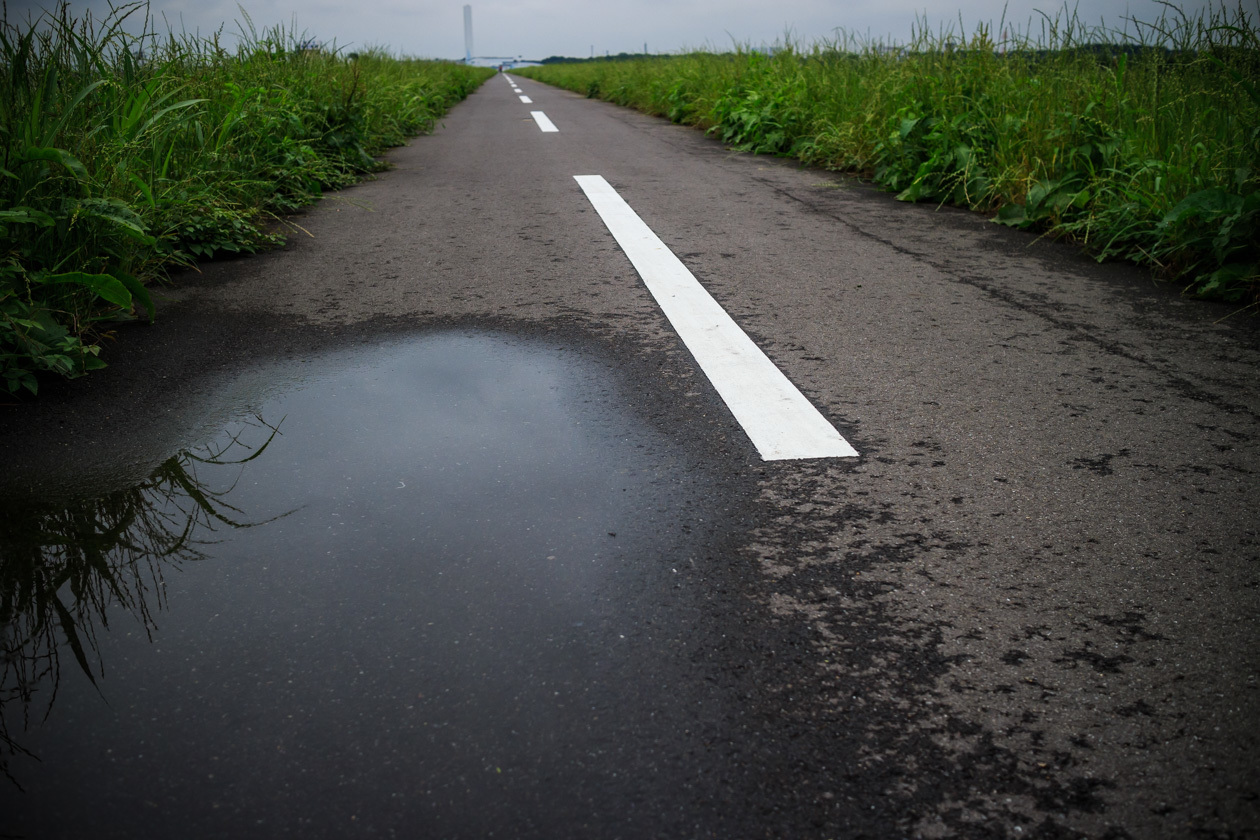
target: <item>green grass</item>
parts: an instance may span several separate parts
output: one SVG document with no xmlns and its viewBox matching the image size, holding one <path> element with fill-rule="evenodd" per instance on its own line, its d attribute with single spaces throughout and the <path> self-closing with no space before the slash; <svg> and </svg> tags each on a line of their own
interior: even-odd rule
<svg viewBox="0 0 1260 840">
<path fill-rule="evenodd" d="M 770 55 L 744 48 L 728 54 L 694 53 L 639 60 L 567 63 L 517 70 L 521 75 L 705 129 L 734 149 L 796 157 L 813 164 L 870 177 L 905 200 L 949 203 L 993 214 L 996 221 L 1077 241 L 1099 258 L 1137 261 L 1196 296 L 1254 305 L 1260 283 L 1260 34 L 1241 6 L 1189 18 L 1172 7 L 1155 23 L 1128 22 L 1128 34 L 1086 27 L 1070 12 L 1040 21 L 1040 31 L 995 43 L 987 27 L 962 38 L 920 26 L 912 45 L 894 50 L 843 38 L 805 48 L 789 46 Z"/>
<path fill-rule="evenodd" d="M 132 3 L 102 21 L 73 17 L 66 5 L 37 21 L 0 23 L 0 388 L 36 392 L 41 372 L 73 377 L 102 366 L 99 342 L 119 319 L 154 316 L 148 285 L 165 279 L 171 269 L 223 254 L 252 252 L 279 242 L 276 219 L 382 167 L 377 154 L 431 128 L 442 114 L 492 75 L 491 69 L 398 58 L 376 50 L 357 54 L 305 48 L 298 33 L 280 28 L 258 31 L 246 17 L 242 44 L 229 52 L 214 38 L 126 34 L 122 24 L 144 19 L 148 7 Z"/>
</svg>

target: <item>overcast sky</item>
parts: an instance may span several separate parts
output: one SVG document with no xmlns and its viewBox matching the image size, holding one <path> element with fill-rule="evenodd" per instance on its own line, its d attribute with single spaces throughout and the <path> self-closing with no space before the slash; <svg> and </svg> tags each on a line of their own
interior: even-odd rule
<svg viewBox="0 0 1260 840">
<path fill-rule="evenodd" d="M 786 31 L 803 44 L 834 36 L 838 27 L 876 40 L 908 41 L 914 21 L 927 21 L 934 33 L 944 26 L 970 34 L 978 23 L 991 22 L 995 33 L 1004 11 L 1010 28 L 1041 30 L 1040 10 L 1053 17 L 1064 14 L 1064 4 L 1044 0 L 750 0 L 472 0 L 475 56 L 539 58 L 641 51 L 646 43 L 650 52 L 673 52 L 689 48 L 728 48 L 734 43 L 757 46 L 781 41 Z M 464 56 L 463 0 L 241 0 L 240 4 L 257 26 L 291 25 L 317 39 L 346 47 L 383 46 L 394 52 L 418 57 L 457 58 Z M 149 8 L 159 27 L 208 34 L 222 28 L 231 43 L 242 17 L 236 0 L 152 0 Z M 1081 0 L 1073 6 L 1084 23 L 1122 27 L 1126 18 L 1155 21 L 1166 8 L 1154 0 Z M 8 0 L 9 20 L 25 19 L 29 11 L 51 4 L 40 0 Z M 109 0 L 73 0 L 73 11 L 108 12 Z M 1207 7 L 1210 0 L 1187 0 L 1179 5 L 1189 14 Z M 1243 8 L 1256 15 L 1260 0 L 1243 0 Z"/>
</svg>

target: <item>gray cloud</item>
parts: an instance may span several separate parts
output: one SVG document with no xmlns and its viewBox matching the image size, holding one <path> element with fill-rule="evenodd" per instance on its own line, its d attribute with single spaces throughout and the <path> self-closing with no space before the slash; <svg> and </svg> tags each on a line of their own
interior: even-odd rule
<svg viewBox="0 0 1260 840">
<path fill-rule="evenodd" d="M 667 52 L 704 47 L 726 48 L 734 44 L 762 45 L 781 41 L 786 33 L 802 44 L 835 37 L 838 29 L 873 39 L 906 41 L 916 20 L 933 31 L 972 32 L 977 23 L 990 23 L 996 31 L 1004 10 L 1009 29 L 1041 31 L 1040 9 L 1053 18 L 1066 14 L 1067 6 L 1036 0 L 957 0 L 949 3 L 900 0 L 624 0 L 620 2 L 584 0 L 473 0 L 475 52 L 479 55 L 541 57 L 641 51 Z M 320 40 L 352 49 L 373 45 L 415 56 L 457 58 L 464 54 L 461 0 L 359 0 L 350 3 L 331 0 L 246 0 L 242 4 L 256 26 L 290 26 Z M 225 0 L 153 0 L 148 9 L 162 31 L 169 26 L 205 35 L 221 29 L 233 43 L 242 17 L 236 3 Z M 1126 16 L 1151 21 L 1166 11 L 1156 0 L 1092 0 L 1073 5 L 1083 23 L 1123 27 Z M 8 7 L 10 19 L 24 19 L 28 12 L 50 4 L 26 0 L 12 0 Z M 76 0 L 71 7 L 77 14 L 89 9 L 98 17 L 109 12 L 109 0 Z M 1181 5 L 1191 15 L 1209 4 L 1207 0 L 1192 0 Z"/>
</svg>

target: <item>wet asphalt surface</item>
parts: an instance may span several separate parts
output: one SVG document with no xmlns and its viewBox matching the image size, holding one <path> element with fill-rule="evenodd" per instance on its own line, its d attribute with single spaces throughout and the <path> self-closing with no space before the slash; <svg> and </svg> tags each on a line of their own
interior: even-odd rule
<svg viewBox="0 0 1260 840">
<path fill-rule="evenodd" d="M 9 732 L 43 759 L 12 758 L 10 769 L 27 791 L 0 790 L 1 834 L 42 836 L 441 836 L 634 837 L 1259 837 L 1258 711 L 1257 324 L 1215 306 L 1183 300 L 1134 269 L 1102 265 L 967 213 L 906 205 L 832 174 L 729 152 L 696 132 L 524 81 L 528 107 L 497 77 L 449 115 L 440 131 L 391 154 L 396 170 L 325 200 L 277 252 L 205 266 L 167 290 L 157 324 L 120 327 L 103 372 L 0 411 L 8 552 L 32 508 L 79 511 L 144 483 L 180 455 L 281 429 L 258 459 L 230 468 L 197 463 L 198 474 L 257 527 L 216 526 L 200 557 L 164 565 L 149 618 L 117 609 L 98 633 L 99 693 L 66 654 L 55 704 L 5 702 Z M 602 174 L 861 453 L 858 460 L 761 463 L 571 178 Z M 355 534 L 326 534 L 348 516 L 368 517 Z M 544 437 L 518 436 L 534 403 Z M 529 110 L 544 109 L 560 132 L 540 134 Z M 465 470 L 467 447 L 493 468 Z M 468 361 L 434 373 L 438 358 Z"/>
</svg>

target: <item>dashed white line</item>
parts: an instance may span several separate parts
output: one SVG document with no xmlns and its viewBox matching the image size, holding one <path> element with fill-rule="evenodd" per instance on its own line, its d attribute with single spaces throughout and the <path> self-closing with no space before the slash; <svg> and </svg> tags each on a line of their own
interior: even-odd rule
<svg viewBox="0 0 1260 840">
<path fill-rule="evenodd" d="M 859 454 L 765 355 L 602 176 L 574 176 L 596 210 L 633 265 L 670 322 L 744 430 L 764 460 L 779 460 L 830 457 L 855 457 Z"/>
<path fill-rule="evenodd" d="M 518 97 L 522 103 L 532 104 L 532 100 L 529 96 L 522 95 Z"/>
<path fill-rule="evenodd" d="M 531 111 L 531 115 L 538 125 L 542 132 L 558 132 L 558 129 L 546 115 L 541 111 Z"/>
</svg>

